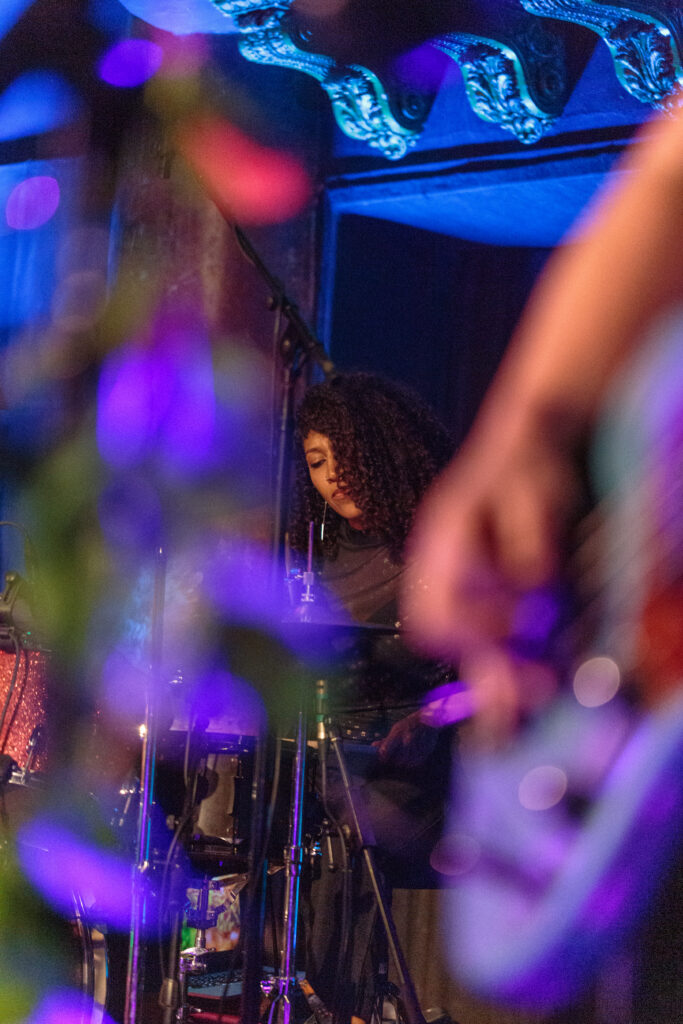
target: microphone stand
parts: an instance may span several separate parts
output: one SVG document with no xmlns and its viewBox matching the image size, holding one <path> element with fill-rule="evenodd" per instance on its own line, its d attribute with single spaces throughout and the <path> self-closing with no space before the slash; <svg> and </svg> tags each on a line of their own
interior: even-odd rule
<svg viewBox="0 0 683 1024">
<path fill-rule="evenodd" d="M 279 356 L 281 371 L 279 422 L 274 489 L 274 517 L 272 537 L 273 568 L 276 574 L 284 531 L 284 493 L 286 482 L 287 459 L 292 409 L 292 396 L 294 382 L 305 361 L 311 360 L 318 365 L 327 380 L 332 379 L 338 372 L 323 346 L 303 319 L 297 306 L 287 294 L 282 283 L 267 267 L 239 225 L 232 224 L 236 239 L 243 253 L 261 275 L 269 289 L 268 307 L 277 313 L 285 322 L 284 330 L 279 340 Z"/>
<path fill-rule="evenodd" d="M 269 269 L 239 225 L 232 223 L 235 238 L 242 252 L 263 278 L 269 290 L 268 307 L 276 313 L 276 338 L 282 320 L 286 323 L 276 343 L 280 373 L 280 396 L 277 439 L 273 444 L 275 467 L 273 482 L 272 570 L 271 583 L 273 590 L 280 585 L 279 571 L 285 520 L 285 491 L 289 484 L 288 476 L 294 383 L 307 361 L 317 364 L 326 379 L 332 379 L 337 372 L 325 349 L 301 316 L 298 307 L 287 294 L 283 284 Z M 293 774 L 288 843 L 286 854 L 286 887 L 283 915 L 284 935 L 279 972 L 269 1017 L 270 1022 L 278 1018 L 286 1024 L 291 1020 L 295 975 L 294 971 L 301 862 L 301 839 L 304 773 L 306 749 L 306 718 L 302 701 L 297 730 L 296 757 Z M 265 858 L 256 864 L 258 877 L 253 877 L 246 902 L 247 934 L 244 950 L 244 974 L 242 998 L 242 1016 L 245 1022 L 258 1019 L 259 980 L 265 917 L 265 883 L 267 866 Z M 266 761 L 262 738 L 257 745 L 252 792 L 252 848 L 261 848 L 263 823 Z"/>
</svg>

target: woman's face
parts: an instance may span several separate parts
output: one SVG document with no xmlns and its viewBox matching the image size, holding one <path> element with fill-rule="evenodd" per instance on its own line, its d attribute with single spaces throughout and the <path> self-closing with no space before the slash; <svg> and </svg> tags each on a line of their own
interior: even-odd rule
<svg viewBox="0 0 683 1024">
<path fill-rule="evenodd" d="M 328 437 L 312 430 L 304 439 L 303 448 L 312 483 L 321 496 L 337 513 L 348 521 L 350 525 L 357 529 L 363 529 L 363 513 L 347 494 L 343 483 L 338 479 L 332 447 Z"/>
</svg>

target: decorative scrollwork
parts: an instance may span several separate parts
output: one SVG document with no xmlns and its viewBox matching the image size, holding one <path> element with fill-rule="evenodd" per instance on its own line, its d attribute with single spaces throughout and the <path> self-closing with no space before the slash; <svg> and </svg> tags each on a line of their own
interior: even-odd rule
<svg viewBox="0 0 683 1024">
<path fill-rule="evenodd" d="M 642 102 L 659 109 L 668 109 L 681 103 L 681 88 L 683 84 L 683 17 L 678 0 L 664 0 L 651 4 L 613 3 L 596 0 L 520 0 L 525 9 L 530 13 L 580 24 L 599 34 L 610 50 L 618 79 L 629 93 Z"/>
<path fill-rule="evenodd" d="M 330 98 L 335 118 L 341 130 L 349 137 L 363 141 L 382 152 L 390 160 L 402 158 L 419 137 L 424 117 L 414 117 L 411 125 L 401 124 L 394 115 L 387 93 L 378 76 L 367 68 L 356 64 L 340 66 L 330 57 L 303 49 L 297 43 L 305 41 L 296 26 L 288 17 L 291 0 L 266 6 L 258 0 L 212 0 L 220 9 L 232 16 L 241 32 L 239 47 L 243 56 L 250 61 L 295 69 L 315 78 Z"/>
<path fill-rule="evenodd" d="M 516 55 L 508 48 L 491 41 L 484 41 L 466 33 L 452 33 L 435 40 L 435 44 L 457 62 L 461 68 L 469 101 L 473 109 L 481 118 L 494 123 L 511 132 L 524 144 L 537 142 L 553 123 L 554 117 L 541 110 L 530 97 L 522 68 Z"/>
<path fill-rule="evenodd" d="M 647 27 L 639 26 L 635 31 L 625 30 L 626 26 L 621 26 L 607 37 L 606 41 L 617 64 L 619 77 L 627 90 L 638 99 L 655 107 L 667 109 L 676 104 L 677 75 L 670 42 L 670 34 L 653 25 Z"/>
</svg>

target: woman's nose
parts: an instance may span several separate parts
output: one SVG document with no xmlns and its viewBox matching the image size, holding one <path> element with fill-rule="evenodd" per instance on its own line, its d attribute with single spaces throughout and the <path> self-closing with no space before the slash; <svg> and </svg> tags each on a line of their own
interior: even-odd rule
<svg viewBox="0 0 683 1024">
<path fill-rule="evenodd" d="M 337 474 L 336 467 L 334 463 L 330 462 L 328 465 L 327 474 L 327 478 L 330 483 L 336 482 L 337 478 Z"/>
</svg>

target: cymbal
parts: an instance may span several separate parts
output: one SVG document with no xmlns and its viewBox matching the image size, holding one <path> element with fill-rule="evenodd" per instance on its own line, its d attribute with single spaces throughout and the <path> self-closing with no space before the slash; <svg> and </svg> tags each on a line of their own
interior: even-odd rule
<svg viewBox="0 0 683 1024">
<path fill-rule="evenodd" d="M 357 622 L 352 620 L 344 621 L 335 620 L 294 618 L 285 620 L 283 624 L 286 631 L 291 629 L 295 632 L 299 631 L 303 634 L 309 632 L 313 633 L 317 632 L 343 636 L 354 635 L 361 637 L 365 635 L 389 635 L 400 634 L 401 628 L 395 624 L 389 625 L 367 622 Z"/>
</svg>

